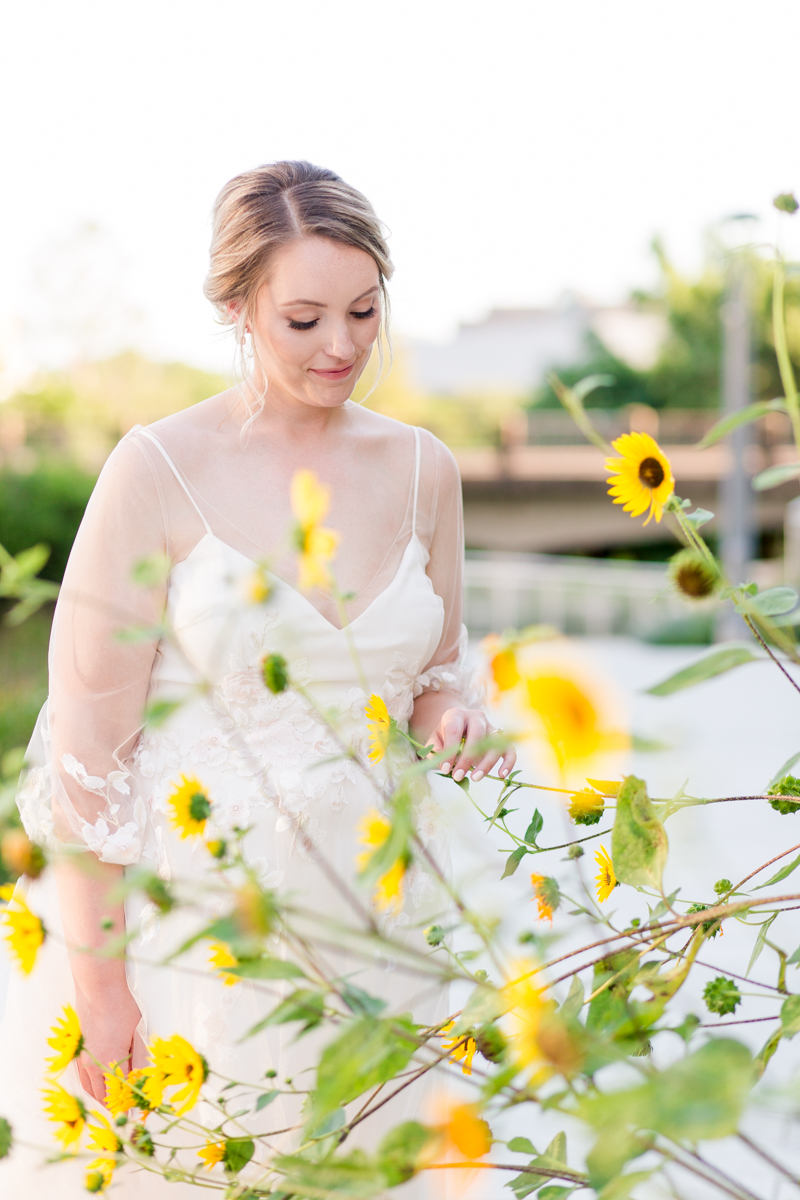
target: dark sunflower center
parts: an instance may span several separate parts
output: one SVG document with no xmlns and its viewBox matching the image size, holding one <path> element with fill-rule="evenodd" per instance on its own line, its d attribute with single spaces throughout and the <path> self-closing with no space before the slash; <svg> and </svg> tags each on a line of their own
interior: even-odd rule
<svg viewBox="0 0 800 1200">
<path fill-rule="evenodd" d="M 651 489 L 655 489 L 661 485 L 665 478 L 665 473 L 661 463 L 656 457 L 647 457 L 642 460 L 639 467 L 639 479 L 645 486 Z"/>
</svg>

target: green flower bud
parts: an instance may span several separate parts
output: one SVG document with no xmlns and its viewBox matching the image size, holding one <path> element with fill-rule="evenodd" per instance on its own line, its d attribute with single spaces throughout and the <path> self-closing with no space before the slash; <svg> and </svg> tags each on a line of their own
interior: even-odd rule
<svg viewBox="0 0 800 1200">
<path fill-rule="evenodd" d="M 274 694 L 280 694 L 286 690 L 289 683 L 287 663 L 282 655 L 275 653 L 265 656 L 263 662 L 263 676 L 266 687 Z"/>
<path fill-rule="evenodd" d="M 441 926 L 437 924 L 433 924 L 424 931 L 424 936 L 427 943 L 432 946 L 436 946 L 440 945 L 444 938 L 444 931 Z"/>
<path fill-rule="evenodd" d="M 474 978 L 479 982 L 485 982 L 488 978 L 488 974 L 484 969 L 480 969 L 475 972 Z"/>
<path fill-rule="evenodd" d="M 474 1039 L 478 1050 L 484 1058 L 493 1063 L 501 1062 L 505 1056 L 507 1042 L 502 1032 L 495 1023 L 491 1023 L 483 1026 L 473 1031 Z"/>
<path fill-rule="evenodd" d="M 769 802 L 772 808 L 783 815 L 789 815 L 800 810 L 800 779 L 787 774 L 767 790 L 767 795 L 777 797 Z M 788 797 L 797 797 L 797 800 L 788 799 Z"/>
<path fill-rule="evenodd" d="M 733 1013 L 742 999 L 741 994 L 735 982 L 723 976 L 719 976 L 706 985 L 703 994 L 706 1005 L 710 1012 L 722 1015 Z"/>
<path fill-rule="evenodd" d="M 576 860 L 584 855 L 584 850 L 582 846 L 576 843 L 569 846 L 567 853 L 570 859 Z"/>
<path fill-rule="evenodd" d="M 718 917 L 701 923 L 703 930 L 707 937 L 716 937 L 721 930 L 721 925 Z M 701 912 L 707 910 L 710 906 L 706 904 L 698 904 L 691 904 L 687 910 L 689 914 Z"/>
<path fill-rule="evenodd" d="M 773 199 L 773 204 L 776 209 L 790 214 L 794 214 L 800 206 L 795 198 L 792 192 L 780 194 Z"/>
<path fill-rule="evenodd" d="M 208 820 L 211 814 L 211 806 L 206 796 L 202 793 L 198 792 L 193 794 L 189 803 L 189 814 L 194 821 L 201 822 Z"/>
<path fill-rule="evenodd" d="M 721 880 L 716 881 L 712 888 L 717 895 L 723 895 L 732 890 L 732 884 L 730 880 L 726 878 L 719 879 Z"/>
<path fill-rule="evenodd" d="M 697 600 L 705 599 L 714 592 L 719 582 L 719 574 L 693 549 L 683 549 L 671 559 L 668 570 L 669 577 L 678 590 L 688 599 Z"/>
</svg>

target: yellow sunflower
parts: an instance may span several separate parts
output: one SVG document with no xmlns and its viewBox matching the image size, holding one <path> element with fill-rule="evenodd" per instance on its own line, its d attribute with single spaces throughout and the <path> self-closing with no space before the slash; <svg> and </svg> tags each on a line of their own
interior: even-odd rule
<svg viewBox="0 0 800 1200">
<path fill-rule="evenodd" d="M 595 854 L 595 860 L 599 868 L 599 873 L 595 876 L 598 902 L 605 902 L 618 884 L 615 874 L 612 860 L 605 848 L 601 846 Z"/>
<path fill-rule="evenodd" d="M 340 536 L 335 531 L 322 527 L 320 523 L 328 511 L 330 500 L 329 489 L 320 484 L 313 472 L 299 469 L 292 478 L 290 494 L 292 510 L 295 517 L 294 542 L 299 554 L 298 588 L 302 591 L 308 591 L 316 587 L 327 589 L 331 584 L 331 577 L 328 565 L 334 557 Z"/>
<path fill-rule="evenodd" d="M 223 1160 L 226 1147 L 225 1141 L 217 1143 L 209 1142 L 204 1148 L 198 1151 L 198 1156 L 205 1162 L 206 1170 L 211 1170 L 215 1165 Z"/>
<path fill-rule="evenodd" d="M 622 435 L 611 444 L 622 457 L 606 460 L 606 468 L 615 473 L 606 481 L 611 485 L 608 489 L 614 503 L 623 505 L 625 510 L 635 518 L 650 509 L 645 525 L 654 517 L 658 523 L 662 518 L 664 505 L 674 491 L 675 483 L 670 463 L 654 439 L 646 433 L 631 433 Z"/>
<path fill-rule="evenodd" d="M 132 1085 L 120 1066 L 116 1065 L 113 1070 L 103 1074 L 106 1084 L 106 1096 L 104 1102 L 105 1106 L 115 1117 L 126 1113 L 132 1108 L 136 1106 Z"/>
<path fill-rule="evenodd" d="M 46 1060 L 49 1072 L 53 1074 L 60 1073 L 71 1061 L 79 1056 L 84 1046 L 84 1041 L 79 1022 L 76 1014 L 71 1006 L 65 1005 L 62 1015 L 51 1030 L 53 1036 L 48 1039 L 48 1044 L 55 1052 L 54 1056 Z"/>
<path fill-rule="evenodd" d="M 87 1149 L 92 1150 L 113 1154 L 120 1153 L 123 1148 L 122 1143 L 115 1130 L 102 1114 L 96 1112 L 91 1114 L 93 1119 L 100 1123 L 96 1125 L 88 1124 L 87 1129 L 88 1136 Z"/>
<path fill-rule="evenodd" d="M 9 950 L 16 958 L 19 966 L 24 973 L 29 974 L 33 969 L 38 950 L 45 940 L 46 932 L 43 924 L 39 917 L 32 913 L 22 895 L 16 892 L 13 883 L 0 887 L 0 899 L 7 901 L 7 906 L 0 919 L 0 923 L 7 931 L 5 935 Z"/>
<path fill-rule="evenodd" d="M 357 869 L 360 873 L 365 870 L 373 854 L 385 843 L 391 832 L 391 822 L 375 808 L 367 812 L 358 825 L 359 841 L 368 848 L 357 855 L 356 862 Z M 409 863 L 402 855 L 378 881 L 373 896 L 374 903 L 381 912 L 391 909 L 398 913 L 402 908 L 404 900 L 404 879 Z"/>
<path fill-rule="evenodd" d="M 45 1101 L 44 1110 L 50 1120 L 56 1124 L 55 1137 L 67 1148 L 80 1139 L 86 1120 L 86 1110 L 81 1100 L 65 1090 L 61 1085 L 52 1082 L 42 1093 Z"/>
<path fill-rule="evenodd" d="M 143 1082 L 141 1091 L 154 1108 L 164 1103 L 164 1092 L 173 1087 L 177 1089 L 172 1095 L 169 1102 L 179 1116 L 191 1109 L 197 1101 L 202 1087 L 208 1075 L 208 1063 L 182 1036 L 176 1034 L 168 1039 L 155 1039 L 151 1048 L 153 1063 L 152 1073 Z"/>
<path fill-rule="evenodd" d="M 553 913 L 551 894 L 551 889 L 554 882 L 546 877 L 536 874 L 531 874 L 531 882 L 534 893 L 533 899 L 537 904 L 537 915 L 539 920 L 548 919 L 552 925 Z"/>
<path fill-rule="evenodd" d="M 451 1050 L 450 1061 L 456 1063 L 460 1063 L 463 1075 L 472 1075 L 472 1063 L 477 1047 L 475 1039 L 463 1034 L 454 1037 L 447 1041 L 442 1041 L 442 1049 Z M 455 1022 L 451 1021 L 441 1029 L 442 1036 L 453 1029 Z"/>
<path fill-rule="evenodd" d="M 598 823 L 603 814 L 605 801 L 603 796 L 594 791 L 584 790 L 571 795 L 568 812 L 570 817 L 575 824 L 591 825 Z"/>
<path fill-rule="evenodd" d="M 224 968 L 238 965 L 238 960 L 232 953 L 226 942 L 214 942 L 209 945 L 209 964 L 217 969 L 217 977 L 227 986 L 233 986 L 242 982 L 241 977 L 225 971 Z"/>
<path fill-rule="evenodd" d="M 540 673 L 531 673 L 524 680 L 522 703 L 536 718 L 555 758 L 562 777 L 573 767 L 605 751 L 626 748 L 630 740 L 624 733 L 605 729 L 599 712 L 589 691 L 567 672 L 557 671 L 544 664 Z"/>
<path fill-rule="evenodd" d="M 368 756 L 373 763 L 381 761 L 386 754 L 389 744 L 393 723 L 384 700 L 379 695 L 371 694 L 369 704 L 365 707 L 370 744 Z"/>
<path fill-rule="evenodd" d="M 174 787 L 168 798 L 172 809 L 171 822 L 173 828 L 179 830 L 182 839 L 203 834 L 207 820 L 211 813 L 210 803 L 199 780 L 182 774 L 180 781 Z"/>
<path fill-rule="evenodd" d="M 87 1192 L 97 1194 L 106 1191 L 112 1182 L 113 1174 L 116 1165 L 115 1160 L 106 1158 L 98 1158 L 91 1161 L 87 1166 L 85 1182 L 85 1188 Z"/>
<path fill-rule="evenodd" d="M 449 1110 L 446 1121 L 438 1127 L 444 1143 L 444 1152 L 453 1151 L 467 1159 L 473 1161 L 482 1158 L 490 1152 L 492 1145 L 492 1132 L 487 1122 L 480 1117 L 480 1107 L 476 1104 L 455 1104 Z"/>
</svg>

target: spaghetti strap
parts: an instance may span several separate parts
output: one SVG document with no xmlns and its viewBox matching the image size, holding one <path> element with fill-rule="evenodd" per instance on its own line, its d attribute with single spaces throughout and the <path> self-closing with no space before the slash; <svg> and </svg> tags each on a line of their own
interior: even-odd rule
<svg viewBox="0 0 800 1200">
<path fill-rule="evenodd" d="M 418 427 L 414 426 L 413 430 L 415 441 L 415 460 L 413 490 L 412 529 L 412 538 L 416 533 L 416 524 L 419 486 L 420 458 L 420 439 Z"/>
<path fill-rule="evenodd" d="M 159 439 L 147 429 L 138 425 L 132 432 L 137 432 L 148 438 L 156 447 L 159 451 L 203 523 L 207 534 L 212 534 L 212 530 L 199 506 L 191 494 L 184 479 Z"/>
</svg>

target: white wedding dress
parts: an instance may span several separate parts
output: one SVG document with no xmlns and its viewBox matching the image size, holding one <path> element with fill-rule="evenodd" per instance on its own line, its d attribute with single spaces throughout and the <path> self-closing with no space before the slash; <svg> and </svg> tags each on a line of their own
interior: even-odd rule
<svg viewBox="0 0 800 1200">
<path fill-rule="evenodd" d="M 308 1071 L 331 1029 L 295 1041 L 296 1023 L 239 1041 L 253 1023 L 276 1005 L 287 984 L 223 984 L 208 968 L 208 943 L 201 943 L 172 970 L 156 964 L 220 908 L 212 860 L 202 838 L 181 839 L 170 825 L 167 798 L 182 775 L 199 779 L 213 806 L 206 837 L 247 825 L 246 852 L 262 881 L 299 909 L 323 915 L 329 927 L 298 915 L 325 943 L 313 953 L 324 969 L 387 1002 L 386 1014 L 412 1010 L 416 1020 L 441 1020 L 447 1013 L 447 995 L 423 973 L 408 972 L 390 951 L 343 949 L 333 931 L 337 922 L 359 926 L 360 917 L 336 881 L 353 884 L 359 820 L 380 802 L 384 763 L 368 779 L 345 757 L 318 712 L 334 711 L 337 735 L 365 752 L 367 693 L 379 693 L 403 729 L 421 691 L 441 688 L 466 693 L 460 601 L 462 541 L 459 480 L 451 455 L 433 436 L 347 404 L 340 415 L 340 452 L 311 462 L 278 460 L 257 426 L 244 444 L 235 421 L 215 398 L 147 429 L 135 428 L 120 443 L 101 474 L 70 560 L 55 618 L 50 661 L 50 700 L 40 716 L 18 802 L 27 831 L 52 848 L 65 841 L 87 844 L 104 862 L 151 864 L 172 887 L 209 885 L 205 901 L 165 916 L 138 894 L 128 900 L 128 923 L 139 930 L 130 948 L 128 978 L 142 1013 L 142 1038 L 183 1034 L 222 1076 L 261 1084 L 268 1068 L 300 1089 L 314 1082 Z M 28 904 L 43 918 L 49 934 L 30 977 L 13 971 L 0 1042 L 0 1114 L 9 1117 L 20 1144 L 0 1166 L 1 1200 L 82 1197 L 86 1160 L 42 1166 L 55 1146 L 40 1100 L 48 1031 L 74 994 L 51 871 L 27 886 Z M 327 524 L 341 533 L 335 568 L 341 590 L 350 594 L 345 630 L 327 593 L 302 594 L 291 582 L 295 559 L 287 544 L 289 479 L 297 466 L 310 466 L 332 489 Z M 442 906 L 429 873 L 415 865 L 409 874 L 403 911 L 384 919 L 385 930 L 426 951 L 419 928 Z M 188 1197 L 196 1189 L 127 1167 L 116 1174 L 111 1196 Z M 410 1087 L 352 1138 L 369 1150 L 390 1126 L 422 1113 L 421 1092 Z M 241 1128 L 270 1132 L 298 1126 L 301 1098 L 280 1096 Z M 444 857 L 445 840 L 435 797 L 423 783 L 416 804 L 418 828 L 434 856 Z M 303 691 L 274 695 L 264 687 L 260 663 L 272 651 L 284 655 Z M 142 730 L 143 705 L 164 699 L 180 704 L 164 724 Z M 248 600 L 248 586 L 267 557 L 272 593 L 260 604 Z M 270 1145 L 287 1150 L 295 1133 L 272 1137 Z M 72 1066 L 60 1081 L 80 1095 Z M 150 566 L 132 583 L 130 570 L 147 558 Z M 398 1192 L 409 1197 L 422 1186 L 414 1180 Z"/>
</svg>

